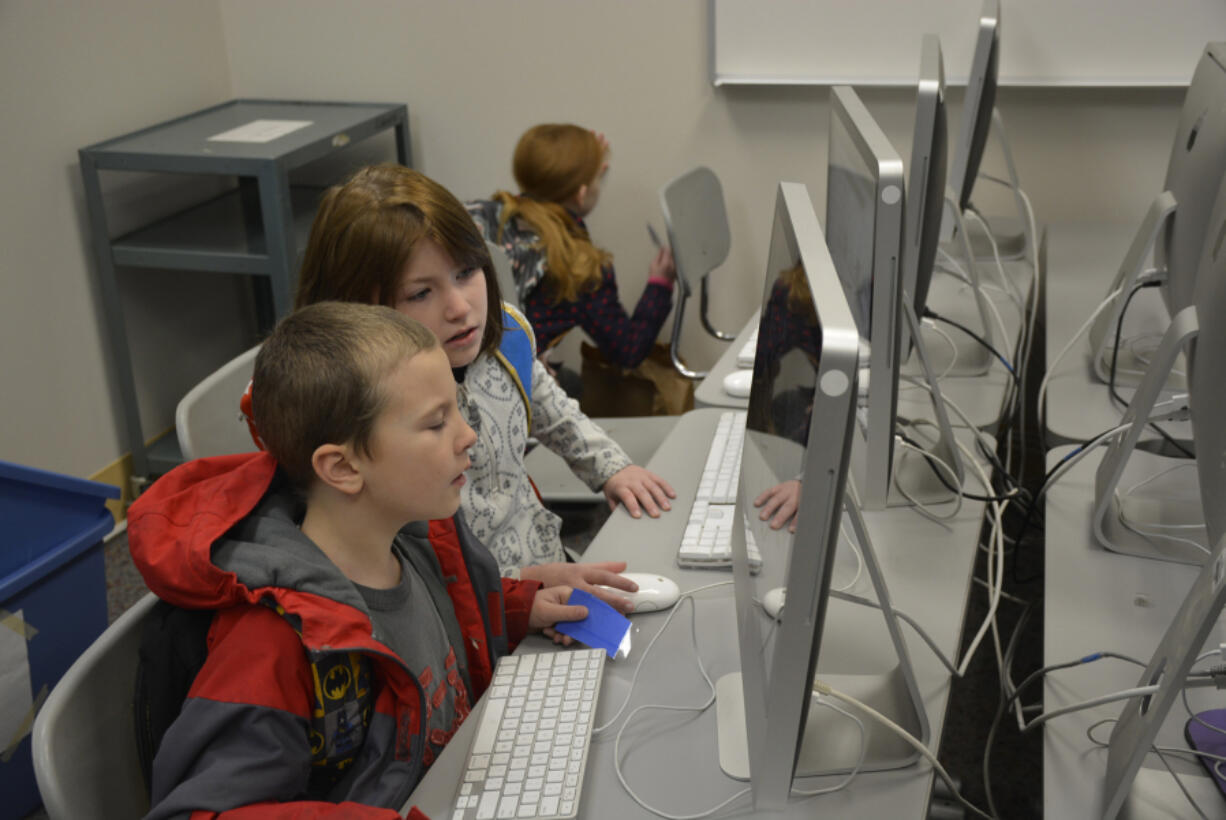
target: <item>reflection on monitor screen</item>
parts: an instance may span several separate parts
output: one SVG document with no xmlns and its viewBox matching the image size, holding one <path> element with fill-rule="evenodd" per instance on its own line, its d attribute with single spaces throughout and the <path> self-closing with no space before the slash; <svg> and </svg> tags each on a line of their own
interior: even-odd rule
<svg viewBox="0 0 1226 820">
<path fill-rule="evenodd" d="M 758 810 L 787 803 L 793 775 L 852 769 L 863 744 L 874 753 L 864 769 L 904 766 L 914 760 L 911 750 L 894 739 L 865 736 L 851 719 L 823 707 L 810 710 L 811 690 L 820 647 L 843 503 L 855 402 L 859 335 L 804 185 L 780 183 L 771 240 L 738 491 L 737 511 L 757 542 L 762 558 L 761 573 L 751 575 L 742 528 L 733 527 L 733 560 L 742 671 L 721 678 L 716 688 L 721 765 L 732 777 L 751 778 Z M 907 665 L 899 663 L 901 640 L 876 610 L 864 610 L 875 624 L 882 651 L 865 674 L 878 694 L 888 691 L 891 704 L 914 704 L 900 721 L 920 735 L 927 727 L 917 715 L 922 704 Z M 787 484 L 800 495 L 795 530 L 773 528 L 746 512 L 758 494 Z M 780 622 L 766 616 L 761 606 L 782 588 L 787 602 Z M 873 627 L 855 628 L 855 641 L 872 641 Z M 876 565 L 865 548 L 865 561 L 876 585 Z M 878 599 L 888 601 L 883 586 Z"/>
<path fill-rule="evenodd" d="M 829 251 L 862 337 L 869 342 L 869 358 L 870 378 L 863 421 L 863 456 L 857 455 L 854 467 L 866 507 L 879 509 L 887 504 L 894 444 L 894 424 L 897 401 L 901 304 L 901 269 L 903 221 L 903 169 L 901 158 L 852 88 L 840 85 L 832 88 L 825 232 Z"/>
<path fill-rule="evenodd" d="M 935 35 L 925 35 L 922 42 L 919 82 L 917 88 L 915 125 L 906 193 L 906 223 L 903 253 L 903 292 L 909 294 L 916 317 L 923 317 L 939 244 L 946 181 L 947 161 L 947 123 L 943 61 L 939 38 Z M 910 338 L 904 323 L 902 330 L 901 360 L 907 360 L 910 349 Z"/>
</svg>

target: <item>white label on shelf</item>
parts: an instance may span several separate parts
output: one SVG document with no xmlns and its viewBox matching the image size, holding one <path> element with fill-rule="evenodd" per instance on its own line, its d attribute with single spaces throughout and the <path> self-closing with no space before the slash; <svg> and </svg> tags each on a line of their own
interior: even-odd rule
<svg viewBox="0 0 1226 820">
<path fill-rule="evenodd" d="M 11 613 L 0 609 L 0 753 L 14 747 L 29 732 L 32 724 L 33 697 L 27 643 L 28 630 L 21 610 Z"/>
<path fill-rule="evenodd" d="M 281 120 L 259 119 L 209 137 L 208 141 L 252 143 L 267 143 L 313 124 L 313 121 Z"/>
</svg>

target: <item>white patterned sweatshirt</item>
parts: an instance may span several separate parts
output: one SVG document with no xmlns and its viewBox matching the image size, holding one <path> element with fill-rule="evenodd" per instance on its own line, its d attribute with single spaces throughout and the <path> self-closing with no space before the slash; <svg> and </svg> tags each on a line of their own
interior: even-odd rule
<svg viewBox="0 0 1226 820">
<path fill-rule="evenodd" d="M 565 460 L 577 477 L 596 492 L 611 476 L 633 463 L 621 447 L 583 413 L 536 358 L 535 338 L 532 339 L 533 362 L 531 396 L 531 424 L 519 387 L 503 362 L 492 353 L 482 353 L 465 370 L 458 394 L 461 413 L 476 432 L 477 440 L 470 452 L 472 464 L 460 499 L 465 518 L 475 536 L 489 548 L 504 575 L 516 575 L 521 567 L 566 560 L 560 538 L 561 519 L 543 506 L 530 482 L 524 463 L 525 449 L 530 435 Z M 520 322 L 531 336 L 527 321 Z"/>
</svg>

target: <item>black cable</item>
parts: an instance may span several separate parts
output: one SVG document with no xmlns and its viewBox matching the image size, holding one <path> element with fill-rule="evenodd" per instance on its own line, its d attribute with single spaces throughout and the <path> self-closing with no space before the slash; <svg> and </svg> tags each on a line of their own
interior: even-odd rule
<svg viewBox="0 0 1226 820">
<path fill-rule="evenodd" d="M 943 485 L 952 492 L 967 499 L 988 502 L 1016 501 L 1017 495 L 991 496 L 978 495 L 966 492 L 953 486 L 944 475 L 940 467 L 929 453 L 918 442 L 902 433 L 896 433 L 900 439 L 918 450 L 920 454 L 925 460 Z"/>
<path fill-rule="evenodd" d="M 945 323 L 958 329 L 972 338 L 995 356 L 1005 367 L 1011 376 L 1019 394 L 1021 391 L 1020 380 L 1012 364 L 995 348 L 982 337 L 960 323 L 937 314 L 929 308 L 925 307 L 924 312 L 924 317 Z"/>
<path fill-rule="evenodd" d="M 1084 441 L 1075 449 L 1046 472 L 1034 494 L 1033 499 L 1026 509 L 1025 515 L 1015 539 L 1019 546 L 1024 539 L 1040 503 L 1048 489 L 1056 472 L 1070 460 L 1112 432 L 1115 428 L 1110 428 Z M 1015 583 L 1022 584 L 1035 580 L 1036 576 L 1022 578 L 1017 575 L 1016 558 L 1013 565 L 1012 579 Z"/>
<path fill-rule="evenodd" d="M 1122 326 L 1126 312 L 1134 296 L 1142 289 L 1161 286 L 1163 281 L 1146 281 L 1137 285 L 1128 293 L 1116 324 L 1113 349 L 1111 357 L 1109 379 L 1109 390 L 1111 398 L 1127 409 L 1130 403 L 1124 400 L 1117 391 L 1115 384 L 1118 355 L 1121 342 Z M 1149 426 L 1155 431 L 1169 444 L 1188 458 L 1195 458 L 1195 454 L 1187 449 L 1155 422 L 1148 422 Z"/>
</svg>

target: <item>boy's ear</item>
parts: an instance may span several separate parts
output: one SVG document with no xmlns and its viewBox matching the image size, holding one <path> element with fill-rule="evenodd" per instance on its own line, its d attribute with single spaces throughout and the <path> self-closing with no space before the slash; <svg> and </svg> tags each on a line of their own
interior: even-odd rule
<svg viewBox="0 0 1226 820">
<path fill-rule="evenodd" d="M 312 455 L 311 463 L 317 478 L 325 484 L 347 495 L 356 495 L 364 485 L 364 479 L 354 460 L 351 448 L 347 445 L 325 444 L 316 448 Z"/>
</svg>

